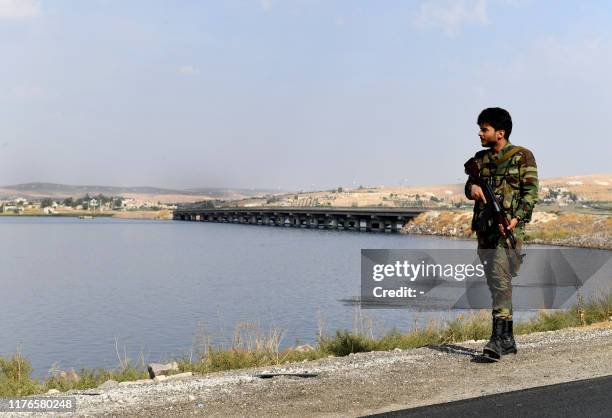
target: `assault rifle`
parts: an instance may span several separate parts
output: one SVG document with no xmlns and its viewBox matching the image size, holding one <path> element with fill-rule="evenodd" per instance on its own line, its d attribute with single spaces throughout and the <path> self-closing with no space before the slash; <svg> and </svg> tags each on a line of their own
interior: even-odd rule
<svg viewBox="0 0 612 418">
<path fill-rule="evenodd" d="M 504 210 L 497 199 L 491 186 L 488 181 L 484 180 L 480 175 L 480 171 L 478 163 L 475 158 L 471 158 L 464 164 L 465 172 L 469 177 L 472 182 L 480 186 L 484 194 L 488 204 L 492 206 L 497 224 L 501 225 L 505 233 L 505 237 L 509 243 L 510 249 L 514 250 L 519 266 L 522 262 L 526 254 L 520 254 L 516 247 L 517 244 L 516 239 L 512 231 L 508 229 L 509 223 L 508 219 Z"/>
</svg>

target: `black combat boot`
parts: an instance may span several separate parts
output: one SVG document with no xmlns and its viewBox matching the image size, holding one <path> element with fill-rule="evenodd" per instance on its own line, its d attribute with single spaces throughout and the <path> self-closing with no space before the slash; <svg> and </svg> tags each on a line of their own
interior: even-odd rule
<svg viewBox="0 0 612 418">
<path fill-rule="evenodd" d="M 483 356 L 490 358 L 494 360 L 499 360 L 504 353 L 503 345 L 502 344 L 502 340 L 504 321 L 493 316 L 492 327 L 492 334 L 489 342 L 485 346 L 483 350 Z"/>
<path fill-rule="evenodd" d="M 517 349 L 513 334 L 513 320 L 503 320 L 502 335 L 501 339 L 502 343 L 502 355 L 511 354 L 517 354 Z"/>
</svg>

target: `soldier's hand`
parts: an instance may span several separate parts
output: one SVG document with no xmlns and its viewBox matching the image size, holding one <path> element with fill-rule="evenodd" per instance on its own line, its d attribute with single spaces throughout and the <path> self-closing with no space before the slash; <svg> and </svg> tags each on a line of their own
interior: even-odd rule
<svg viewBox="0 0 612 418">
<path fill-rule="evenodd" d="M 509 223 L 508 230 L 513 230 L 519 222 L 517 218 L 513 218 Z"/>
<path fill-rule="evenodd" d="M 511 231 L 515 228 L 518 223 L 518 219 L 517 218 L 513 218 L 509 223 L 507 229 Z M 498 223 L 499 230 L 501 234 L 505 237 L 506 236 L 506 232 L 504 229 L 503 225 L 499 224 Z"/>
<path fill-rule="evenodd" d="M 480 200 L 486 203 L 486 199 L 481 187 L 477 185 L 473 184 L 475 185 L 472 185 L 470 190 L 472 199 L 476 200 Z"/>
</svg>

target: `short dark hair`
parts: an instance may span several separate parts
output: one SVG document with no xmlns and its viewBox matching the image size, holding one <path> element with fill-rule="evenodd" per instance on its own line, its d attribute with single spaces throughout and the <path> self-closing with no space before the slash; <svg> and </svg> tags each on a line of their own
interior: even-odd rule
<svg viewBox="0 0 612 418">
<path fill-rule="evenodd" d="M 484 123 L 488 123 L 496 130 L 505 130 L 505 138 L 509 139 L 512 129 L 512 120 L 510 115 L 508 111 L 502 108 L 496 107 L 494 108 L 488 108 L 483 110 L 479 115 L 476 123 L 480 126 Z"/>
</svg>

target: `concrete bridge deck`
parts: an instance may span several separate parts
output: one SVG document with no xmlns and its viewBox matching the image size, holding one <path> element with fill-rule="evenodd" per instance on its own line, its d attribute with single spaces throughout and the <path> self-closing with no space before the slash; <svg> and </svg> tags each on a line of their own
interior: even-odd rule
<svg viewBox="0 0 612 418">
<path fill-rule="evenodd" d="M 206 208 L 194 205 L 181 207 L 175 210 L 173 216 L 174 220 L 249 224 L 256 225 L 329 229 L 352 230 L 374 232 L 399 232 L 406 222 L 428 209 L 421 208 L 367 208 L 345 207 L 248 207 L 226 208 Z"/>
</svg>

